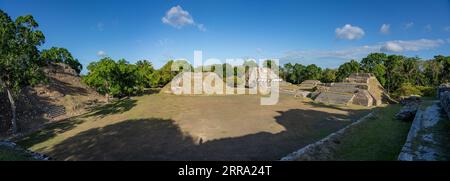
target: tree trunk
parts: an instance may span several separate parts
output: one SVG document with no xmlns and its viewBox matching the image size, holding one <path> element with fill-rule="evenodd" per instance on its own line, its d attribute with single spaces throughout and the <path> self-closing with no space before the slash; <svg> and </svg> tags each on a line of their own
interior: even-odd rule
<svg viewBox="0 0 450 181">
<path fill-rule="evenodd" d="M 6 89 L 8 96 L 11 106 L 12 116 L 11 122 L 12 126 L 12 132 L 13 134 L 17 133 L 17 124 L 16 109 L 16 105 L 13 97 L 11 92 L 9 88 L 6 88 Z"/>
<path fill-rule="evenodd" d="M 109 93 L 106 93 L 105 97 L 106 95 L 106 102 L 109 103 L 109 99 L 110 97 Z"/>
<path fill-rule="evenodd" d="M 109 94 L 110 86 L 108 81 L 105 81 L 104 87 L 105 86 L 107 88 L 105 96 L 106 96 L 106 103 L 109 103 L 110 99 L 109 101 L 110 95 Z"/>
</svg>

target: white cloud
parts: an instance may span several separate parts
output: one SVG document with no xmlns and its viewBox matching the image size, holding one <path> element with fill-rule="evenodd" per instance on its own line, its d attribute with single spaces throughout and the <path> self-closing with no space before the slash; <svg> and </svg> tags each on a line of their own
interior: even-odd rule
<svg viewBox="0 0 450 181">
<path fill-rule="evenodd" d="M 280 59 L 283 60 L 293 61 L 298 60 L 312 60 L 324 58 L 343 59 L 343 60 L 354 59 L 358 59 L 365 56 L 370 53 L 379 52 L 392 52 L 397 53 L 411 51 L 415 51 L 426 50 L 436 48 L 445 44 L 446 42 L 441 39 L 429 40 L 431 39 L 419 39 L 417 40 L 396 40 L 384 42 L 377 43 L 372 45 L 368 45 L 336 50 L 295 50 L 286 52 Z M 447 41 L 450 43 L 450 37 Z"/>
<path fill-rule="evenodd" d="M 164 17 L 162 17 L 161 21 L 165 24 L 167 24 L 176 28 L 179 29 L 187 25 L 191 25 L 195 26 L 201 31 L 206 31 L 205 25 L 201 24 L 197 24 L 194 20 L 193 18 L 188 11 L 184 10 L 181 6 L 177 5 L 169 9 Z"/>
<path fill-rule="evenodd" d="M 383 34 L 389 34 L 390 32 L 390 24 L 383 24 L 380 29 L 380 32 Z"/>
<path fill-rule="evenodd" d="M 411 28 L 414 24 L 413 22 L 410 22 L 405 24 L 405 29 L 407 29 Z"/>
<path fill-rule="evenodd" d="M 450 26 L 447 26 L 443 28 L 444 31 L 449 32 L 450 32 Z"/>
<path fill-rule="evenodd" d="M 206 29 L 203 24 L 197 24 L 197 27 L 200 31 L 205 32 L 206 30 Z"/>
<path fill-rule="evenodd" d="M 395 42 L 386 42 L 380 49 L 381 51 L 386 52 L 402 52 L 404 50 L 402 46 L 399 44 Z"/>
<path fill-rule="evenodd" d="M 105 57 L 106 55 L 107 54 L 103 51 L 101 50 L 97 52 L 97 56 L 101 57 Z"/>
<path fill-rule="evenodd" d="M 424 27 L 424 28 L 426 32 L 428 32 L 432 31 L 432 26 L 429 24 Z"/>
<path fill-rule="evenodd" d="M 194 21 L 191 15 L 187 11 L 183 10 L 181 6 L 178 5 L 171 8 L 167 11 L 165 16 L 162 18 L 162 22 L 166 24 L 168 24 L 174 27 L 179 28 L 184 27 L 182 26 L 194 24 Z"/>
<path fill-rule="evenodd" d="M 372 52 L 378 52 L 379 50 L 379 46 L 373 46 L 365 45 L 367 46 L 354 47 L 345 49 L 335 50 L 318 50 L 290 51 L 285 53 L 284 59 L 296 59 L 301 58 L 299 59 L 312 58 L 329 58 L 348 59 L 352 59 L 360 57 Z"/>
<path fill-rule="evenodd" d="M 394 52 L 413 51 L 417 51 L 431 49 L 436 48 L 446 43 L 445 42 L 445 41 L 441 39 L 437 39 L 433 40 L 429 39 L 421 39 L 417 40 L 408 40 L 410 41 L 398 40 L 385 42 L 380 49 L 381 51 L 386 52 Z"/>
<path fill-rule="evenodd" d="M 359 27 L 350 25 L 351 24 L 347 24 L 340 28 L 336 28 L 335 33 L 337 38 L 340 39 L 354 40 L 359 39 L 363 37 L 365 33 L 364 30 Z"/>
</svg>

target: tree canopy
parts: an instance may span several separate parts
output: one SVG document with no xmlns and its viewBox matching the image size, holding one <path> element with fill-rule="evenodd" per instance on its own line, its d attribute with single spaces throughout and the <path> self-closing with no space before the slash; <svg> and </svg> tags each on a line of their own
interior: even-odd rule
<svg viewBox="0 0 450 181">
<path fill-rule="evenodd" d="M 41 50 L 40 59 L 43 63 L 64 63 L 68 65 L 73 69 L 79 74 L 81 71 L 83 67 L 82 65 L 77 59 L 73 58 L 72 54 L 66 49 L 57 47 L 51 47 L 53 48 Z"/>
<path fill-rule="evenodd" d="M 376 76 L 380 83 L 385 87 L 387 91 L 391 93 L 396 91 L 405 93 L 408 90 L 415 89 L 430 92 L 429 87 L 435 87 L 441 84 L 450 82 L 450 56 L 445 56 L 439 55 L 429 60 L 422 60 L 418 57 L 407 57 L 400 55 L 387 55 L 383 53 L 371 53 L 365 57 L 359 62 L 355 60 L 351 60 L 341 65 L 336 69 L 330 69 L 328 68 L 322 71 L 321 69 L 313 64 L 306 66 L 296 63 L 294 64 L 288 63 L 283 66 L 283 76 L 287 82 L 298 84 L 307 79 L 313 79 L 320 80 L 323 82 L 340 82 L 353 73 L 371 73 Z"/>
<path fill-rule="evenodd" d="M 99 93 L 106 94 L 108 98 L 109 96 L 116 97 L 122 97 L 128 95 L 136 94 L 142 91 L 144 87 L 149 85 L 145 83 L 151 82 L 146 79 L 145 75 L 142 75 L 145 71 L 149 71 L 148 63 L 140 62 L 140 65 L 131 64 L 124 59 L 116 61 L 108 57 L 105 57 L 97 62 L 93 62 L 88 65 L 88 69 L 89 73 L 83 77 L 83 81 L 88 85 L 92 87 L 96 88 Z"/>
<path fill-rule="evenodd" d="M 25 86 L 35 84 L 44 78 L 42 73 L 39 68 L 38 60 L 39 52 L 37 47 L 44 43 L 45 37 L 41 31 L 37 30 L 38 24 L 31 15 L 17 17 L 14 22 L 4 11 L 0 10 L 0 73 L 0 87 L 2 91 L 5 89 L 8 95 L 12 110 L 12 131 L 14 134 L 17 130 L 16 119 L 16 111 L 15 98 L 20 91 Z"/>
<path fill-rule="evenodd" d="M 360 65 L 357 61 L 353 60 L 350 61 L 345 63 L 339 66 L 339 67 L 336 74 L 336 81 L 342 81 L 351 74 L 360 72 Z"/>
</svg>

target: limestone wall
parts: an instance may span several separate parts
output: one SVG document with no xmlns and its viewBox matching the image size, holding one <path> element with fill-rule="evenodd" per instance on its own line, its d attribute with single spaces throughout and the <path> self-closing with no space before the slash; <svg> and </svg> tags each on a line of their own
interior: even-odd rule
<svg viewBox="0 0 450 181">
<path fill-rule="evenodd" d="M 351 104 L 367 106 L 378 106 L 382 104 L 382 99 L 385 94 L 384 89 L 378 81 L 372 74 L 368 73 L 354 73 L 344 80 L 344 82 L 327 84 L 328 85 L 318 86 L 318 95 L 315 101 L 334 104 Z"/>
<path fill-rule="evenodd" d="M 353 99 L 355 96 L 355 94 L 338 93 L 334 92 L 322 92 L 316 97 L 315 101 L 330 104 L 336 104 L 347 105 L 351 104 Z"/>
<path fill-rule="evenodd" d="M 373 105 L 374 103 L 374 101 L 372 97 L 368 91 L 366 90 L 359 90 L 355 95 L 355 96 L 352 101 L 352 104 L 356 105 L 360 105 L 369 107 Z"/>
</svg>

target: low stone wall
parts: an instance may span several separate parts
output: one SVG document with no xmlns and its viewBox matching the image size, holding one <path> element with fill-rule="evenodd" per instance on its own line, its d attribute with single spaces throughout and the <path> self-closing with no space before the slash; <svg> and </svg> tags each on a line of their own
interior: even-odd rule
<svg viewBox="0 0 450 181">
<path fill-rule="evenodd" d="M 332 160 L 332 151 L 336 145 L 340 143 L 340 140 L 345 132 L 350 128 L 364 121 L 373 116 L 373 111 L 367 115 L 363 117 L 358 120 L 334 133 L 333 133 L 322 139 L 314 143 L 308 145 L 282 158 L 281 157 L 281 161 L 303 161 L 324 160 Z"/>
<path fill-rule="evenodd" d="M 432 149 L 422 145 L 424 142 L 423 138 L 419 138 L 420 142 L 415 144 L 414 141 L 419 135 L 418 134 L 421 130 L 432 127 L 438 123 L 440 119 L 440 108 L 436 101 L 433 105 L 428 107 L 424 110 L 419 109 L 416 113 L 407 137 L 406 141 L 398 157 L 398 160 L 403 161 L 425 160 L 429 161 L 431 160 L 435 160 L 435 151 Z M 431 138 L 427 139 L 432 139 L 432 135 Z"/>
</svg>

